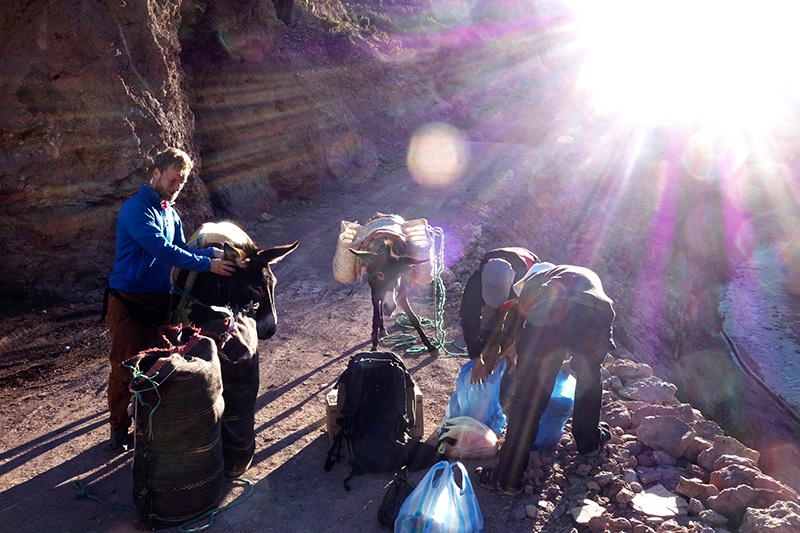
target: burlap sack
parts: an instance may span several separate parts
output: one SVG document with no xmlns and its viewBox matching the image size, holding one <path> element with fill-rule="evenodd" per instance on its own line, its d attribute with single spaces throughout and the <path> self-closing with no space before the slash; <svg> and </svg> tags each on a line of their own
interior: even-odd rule
<svg viewBox="0 0 800 533">
<path fill-rule="evenodd" d="M 234 478 L 240 476 L 250 467 L 255 451 L 255 407 L 259 386 L 259 373 L 258 340 L 255 319 L 239 313 L 235 317 L 213 320 L 205 324 L 202 329 L 202 334 L 213 338 L 217 343 L 223 386 L 224 409 L 221 431 L 226 478 Z"/>
<path fill-rule="evenodd" d="M 144 521 L 159 526 L 179 525 L 215 507 L 222 497 L 225 483 L 221 434 L 221 422 L 224 409 L 221 372 L 216 346 L 212 339 L 202 336 L 194 328 L 162 327 L 155 347 L 138 354 L 124 363 L 131 377 L 130 390 L 135 394 L 135 443 L 133 459 L 133 500 Z"/>
<path fill-rule="evenodd" d="M 413 284 L 426 285 L 432 281 L 433 277 L 434 257 L 433 242 L 427 220 L 423 218 L 406 221 L 401 217 L 397 215 L 378 213 L 362 226 L 356 222 L 342 221 L 333 264 L 334 278 L 339 282 L 348 284 L 356 282 L 358 276 L 356 256 L 350 252 L 351 248 L 360 249 L 360 245 L 376 233 L 387 232 L 403 240 L 407 247 L 411 256 L 421 259 L 428 259 L 429 262 L 412 267 L 411 280 Z"/>
</svg>

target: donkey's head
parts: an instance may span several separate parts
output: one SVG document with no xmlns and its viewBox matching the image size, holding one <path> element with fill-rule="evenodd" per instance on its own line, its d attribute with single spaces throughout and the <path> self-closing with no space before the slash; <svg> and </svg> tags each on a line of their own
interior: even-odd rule
<svg viewBox="0 0 800 533">
<path fill-rule="evenodd" d="M 423 331 L 418 319 L 409 304 L 407 291 L 413 266 L 427 262 L 429 258 L 419 258 L 409 255 L 407 246 L 402 237 L 387 232 L 382 236 L 370 239 L 361 244 L 360 249 L 350 249 L 358 258 L 359 270 L 368 281 L 371 289 L 373 309 L 372 334 L 372 351 L 376 350 L 380 335 L 385 335 L 384 318 L 392 315 L 398 302 L 407 314 L 410 321 L 428 350 L 432 352 L 436 350 Z"/>
<path fill-rule="evenodd" d="M 383 314 L 388 317 L 393 313 L 396 307 L 395 297 L 401 286 L 402 280 L 410 275 L 413 265 L 429 262 L 427 258 L 418 258 L 408 255 L 407 246 L 399 238 L 385 237 L 366 242 L 360 250 L 351 249 L 351 252 L 357 255 L 362 272 L 371 287 L 373 300 L 381 301 Z"/>
<path fill-rule="evenodd" d="M 249 243 L 237 248 L 224 242 L 224 259 L 235 262 L 238 267 L 232 276 L 224 276 L 210 275 L 198 277 L 193 290 L 195 298 L 207 306 L 228 306 L 234 309 L 254 309 L 258 338 L 267 339 L 274 335 L 277 325 L 277 317 L 274 300 L 274 291 L 277 280 L 269 267 L 296 249 L 299 243 L 295 243 L 264 249 Z M 195 320 L 194 313 L 191 319 Z"/>
</svg>

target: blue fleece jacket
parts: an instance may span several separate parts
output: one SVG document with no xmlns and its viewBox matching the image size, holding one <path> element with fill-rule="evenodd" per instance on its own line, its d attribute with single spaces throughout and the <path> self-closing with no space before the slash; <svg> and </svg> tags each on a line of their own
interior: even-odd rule
<svg viewBox="0 0 800 533">
<path fill-rule="evenodd" d="M 170 291 L 169 271 L 172 266 L 188 270 L 209 271 L 213 254 L 213 248 L 202 249 L 188 248 L 186 244 L 180 217 L 171 205 L 163 205 L 159 196 L 149 185 L 143 185 L 137 193 L 123 203 L 117 218 L 116 235 L 116 254 L 113 271 L 109 278 L 109 286 L 120 291 L 143 294 L 164 294 Z"/>
</svg>

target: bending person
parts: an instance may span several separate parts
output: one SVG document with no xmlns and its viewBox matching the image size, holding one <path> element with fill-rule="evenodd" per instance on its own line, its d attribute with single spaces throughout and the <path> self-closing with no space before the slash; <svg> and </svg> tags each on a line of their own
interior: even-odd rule
<svg viewBox="0 0 800 533">
<path fill-rule="evenodd" d="M 523 489 L 523 473 L 527 467 L 529 455 L 538 432 L 540 420 L 548 404 L 559 371 L 566 356 L 571 355 L 571 367 L 577 379 L 573 416 L 572 431 L 579 454 L 589 454 L 599 450 L 611 437 L 611 430 L 607 423 L 599 421 L 602 397 L 601 365 L 609 351 L 615 348 L 612 336 L 615 314 L 612 301 L 604 292 L 600 278 L 591 270 L 578 266 L 540 263 L 533 266 L 521 281 L 513 286 L 519 297 L 519 311 L 522 321 L 521 332 L 516 344 L 517 355 L 516 386 L 510 405 L 506 438 L 499 452 L 499 461 L 495 468 L 477 469 L 479 484 L 485 488 L 496 489 L 508 495 L 518 495 Z"/>
<path fill-rule="evenodd" d="M 512 288 L 513 284 L 521 279 L 539 259 L 532 251 L 522 247 L 506 247 L 492 250 L 486 253 L 465 285 L 461 300 L 460 321 L 469 357 L 474 361 L 470 382 L 477 384 L 484 383 L 501 359 L 507 358 L 507 368 L 501 387 L 501 401 L 504 405 L 513 390 L 513 371 L 516 360 L 514 344 L 518 335 L 517 326 L 520 322 L 517 309 L 517 295 Z"/>
</svg>

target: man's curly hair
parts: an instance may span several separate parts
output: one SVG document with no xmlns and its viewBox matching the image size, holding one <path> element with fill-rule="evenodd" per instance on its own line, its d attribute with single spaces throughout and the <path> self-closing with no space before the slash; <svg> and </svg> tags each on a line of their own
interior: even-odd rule
<svg viewBox="0 0 800 533">
<path fill-rule="evenodd" d="M 180 171 L 188 170 L 190 173 L 193 167 L 193 163 L 189 155 L 185 151 L 172 147 L 164 150 L 157 154 L 154 159 L 150 171 L 151 175 L 155 168 L 162 172 L 174 167 Z"/>
</svg>

